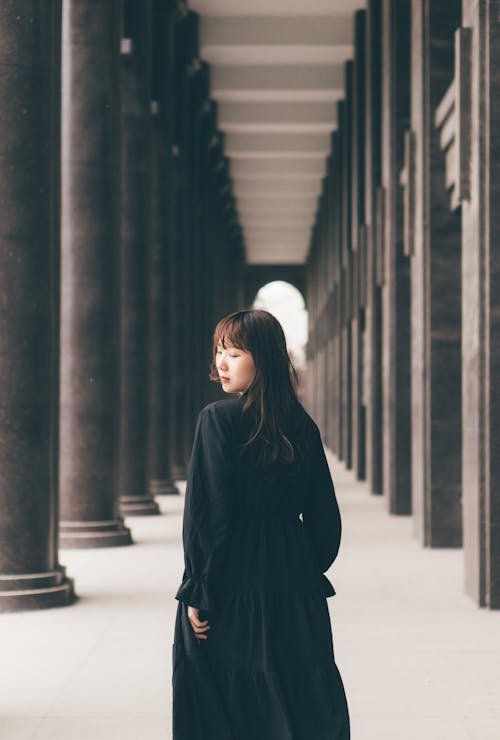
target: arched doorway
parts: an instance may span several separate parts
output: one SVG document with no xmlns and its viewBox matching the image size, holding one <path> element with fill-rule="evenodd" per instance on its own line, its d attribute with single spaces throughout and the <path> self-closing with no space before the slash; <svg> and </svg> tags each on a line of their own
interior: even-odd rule
<svg viewBox="0 0 500 740">
<path fill-rule="evenodd" d="M 267 310 L 275 316 L 282 325 L 285 335 L 290 356 L 295 367 L 299 378 L 298 395 L 303 403 L 305 390 L 304 380 L 306 365 L 305 351 L 308 335 L 308 314 L 305 304 L 304 298 L 298 289 L 290 283 L 282 280 L 273 280 L 259 289 L 252 304 L 252 308 L 262 308 Z"/>
</svg>

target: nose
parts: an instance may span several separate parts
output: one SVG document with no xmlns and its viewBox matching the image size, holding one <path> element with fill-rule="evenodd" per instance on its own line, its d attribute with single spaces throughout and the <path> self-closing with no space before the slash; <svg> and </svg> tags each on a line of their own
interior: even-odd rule
<svg viewBox="0 0 500 740">
<path fill-rule="evenodd" d="M 218 365 L 218 369 L 220 370 L 227 366 L 227 364 L 224 359 L 220 359 Z"/>
</svg>

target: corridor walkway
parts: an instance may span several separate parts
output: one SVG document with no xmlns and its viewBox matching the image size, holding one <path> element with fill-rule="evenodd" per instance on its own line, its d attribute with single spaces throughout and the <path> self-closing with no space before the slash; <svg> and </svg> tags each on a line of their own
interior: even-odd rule
<svg viewBox="0 0 500 740">
<path fill-rule="evenodd" d="M 462 552 L 449 550 L 422 550 L 411 535 L 411 518 L 388 517 L 383 500 L 369 496 L 367 490 L 330 457 L 345 529 L 339 556 L 329 575 L 338 593 L 330 601 L 336 659 L 343 677 L 351 711 L 353 740 L 498 740 L 500 733 L 500 613 L 480 610 L 462 592 Z M 75 580 L 79 601 L 72 607 L 29 613 L 0 615 L 0 649 L 3 663 L 0 675 L 0 739 L 9 740 L 171 740 L 171 645 L 176 604 L 173 595 L 182 574 L 181 528 L 183 499 L 171 497 L 160 501 L 165 517 L 129 518 L 136 546 L 105 550 L 61 551 L 61 560 Z"/>
</svg>

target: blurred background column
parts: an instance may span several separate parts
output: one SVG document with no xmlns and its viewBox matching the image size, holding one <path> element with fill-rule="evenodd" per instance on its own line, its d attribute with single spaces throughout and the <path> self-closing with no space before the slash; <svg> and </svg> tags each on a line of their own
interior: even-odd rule
<svg viewBox="0 0 500 740">
<path fill-rule="evenodd" d="M 366 10 L 358 10 L 355 15 L 355 50 L 352 71 L 352 110 L 351 189 L 350 207 L 351 211 L 351 222 L 350 259 L 348 268 L 350 279 L 348 291 L 350 312 L 351 344 L 351 425 L 352 466 L 358 479 L 364 479 L 366 474 L 365 402 L 363 391 L 364 367 L 365 306 L 366 286 L 366 230 L 364 226 L 365 192 L 365 165 L 364 161 L 365 127 L 365 42 Z"/>
<path fill-rule="evenodd" d="M 120 87 L 120 38 L 121 4 L 118 0 L 90 3 L 85 0 L 64 0 L 62 32 L 62 115 L 61 302 L 60 486 L 61 542 L 62 547 L 99 547 L 131 544 L 131 536 L 119 512 L 117 478 L 119 401 L 119 281 Z"/>
<path fill-rule="evenodd" d="M 206 389 L 202 375 L 203 358 L 209 353 L 209 339 L 203 333 L 202 305 L 203 284 L 207 278 L 202 269 L 203 261 L 202 251 L 203 247 L 202 235 L 203 231 L 202 214 L 203 149 L 205 145 L 204 130 L 205 108 L 209 94 L 209 69 L 207 64 L 196 59 L 188 70 L 189 82 L 189 139 L 187 143 L 188 169 L 189 206 L 188 229 L 189 259 L 187 276 L 190 307 L 190 323 L 185 325 L 185 331 L 189 337 L 188 348 L 188 361 L 191 378 L 188 409 L 187 407 L 185 452 L 187 461 L 191 451 L 197 416 L 202 407 L 207 403 Z"/>
<path fill-rule="evenodd" d="M 188 13 L 177 21 L 175 29 L 175 94 L 176 98 L 174 139 L 175 165 L 175 188 L 174 195 L 176 207 L 175 236 L 175 251 L 173 255 L 170 287 L 171 299 L 172 325 L 171 400 L 171 426 L 172 473 L 175 480 L 186 479 L 190 420 L 188 411 L 191 407 L 192 384 L 194 379 L 189 328 L 192 322 L 191 296 L 189 292 L 189 271 L 191 267 L 191 231 L 190 148 L 191 111 L 190 83 L 198 57 L 198 16 L 194 13 Z"/>
<path fill-rule="evenodd" d="M 335 232 L 336 200 L 335 185 L 335 176 L 333 168 L 333 151 L 337 156 L 337 138 L 332 134 L 330 138 L 330 153 L 326 160 L 326 174 L 327 210 L 325 228 L 327 243 L 326 268 L 326 278 L 327 294 L 325 311 L 326 319 L 325 340 L 327 356 L 326 378 L 327 396 L 325 427 L 326 440 L 329 447 L 337 453 L 338 449 L 336 434 L 337 415 L 336 394 L 336 383 L 338 370 L 335 337 L 337 326 L 338 313 L 334 307 L 335 289 L 335 264 L 337 245 Z"/>
<path fill-rule="evenodd" d="M 382 287 L 382 353 L 383 421 L 381 430 L 383 447 L 383 490 L 387 497 L 387 507 L 391 514 L 411 514 L 411 472 L 410 305 L 409 256 L 405 254 L 403 237 L 404 215 L 403 191 L 399 183 L 400 173 L 404 167 L 404 131 L 409 128 L 410 105 L 410 32 L 411 0 L 383 0 L 381 32 L 382 60 L 382 106 L 381 121 L 382 129 L 381 180 L 382 184 L 379 194 L 378 228 L 384 243 L 380 251 Z"/>
<path fill-rule="evenodd" d="M 494 609 L 500 608 L 500 390 L 498 382 L 500 375 L 500 179 L 498 175 L 500 163 L 500 18 L 498 4 L 463 1 L 463 27 L 457 40 L 464 48 L 459 61 L 455 80 L 459 99 L 470 99 L 470 108 L 460 108 L 461 143 L 465 148 L 458 175 L 461 179 L 463 315 L 462 353 L 463 361 L 463 500 L 464 522 L 465 589 L 478 605 Z"/>
<path fill-rule="evenodd" d="M 327 374 L 329 361 L 327 343 L 328 309 L 328 252 L 330 248 L 327 229 L 327 222 L 329 210 L 328 193 L 328 181 L 326 175 L 322 178 L 321 201 L 321 216 L 319 224 L 320 230 L 321 259 L 320 268 L 320 281 L 321 303 L 319 327 L 320 327 L 320 338 L 319 343 L 320 347 L 319 378 L 320 403 L 319 414 L 323 436 L 327 444 L 327 414 L 329 409 L 328 400 L 328 379 Z"/>
<path fill-rule="evenodd" d="M 153 49 L 151 114 L 152 118 L 150 167 L 151 187 L 150 209 L 151 227 L 151 237 L 149 255 L 149 335 L 148 350 L 149 354 L 148 437 L 148 482 L 150 494 L 179 494 L 171 473 L 171 448 L 170 433 L 172 410 L 170 395 L 171 378 L 170 363 L 176 352 L 171 326 L 170 295 L 170 259 L 175 250 L 175 236 L 174 167 L 173 139 L 176 102 L 174 84 L 175 61 L 174 52 L 174 32 L 176 19 L 179 13 L 176 2 L 153 1 Z"/>
<path fill-rule="evenodd" d="M 341 422 L 339 450 L 341 459 L 345 461 L 347 468 L 351 469 L 353 464 L 352 445 L 352 334 L 351 330 L 352 270 L 352 211 L 351 204 L 353 195 L 352 182 L 352 149 L 353 133 L 352 124 L 353 90 L 352 82 L 353 72 L 353 61 L 347 61 L 344 69 L 345 103 L 343 107 L 343 116 L 340 124 L 342 136 L 342 226 L 339 285 L 340 294 L 339 299 L 341 329 L 340 333 L 342 373 L 341 398 Z"/>
<path fill-rule="evenodd" d="M 427 0 L 413 5 L 412 24 L 411 132 L 408 147 L 412 161 L 406 164 L 410 190 L 414 197 L 409 210 L 414 226 L 408 229 L 410 241 L 407 250 L 411 255 L 411 317 L 412 339 L 411 349 L 412 439 L 412 501 L 414 532 L 423 546 L 440 547 L 460 546 L 462 541 L 461 458 L 461 251 L 460 213 L 450 211 L 446 179 L 446 159 L 440 145 L 440 131 L 435 122 L 435 113 L 454 77 L 454 33 L 461 21 L 461 1 Z"/>
<path fill-rule="evenodd" d="M 383 244 L 379 226 L 382 202 L 380 189 L 381 179 L 381 64 L 382 60 L 381 17 L 381 0 L 369 0 L 367 5 L 365 41 L 365 79 L 364 176 L 365 180 L 364 195 L 364 222 L 366 259 L 364 279 L 366 284 L 364 376 L 363 380 L 364 404 L 366 411 L 366 475 L 371 493 L 379 494 L 383 493 L 382 456 L 383 424 L 382 393 L 382 278 L 380 266 L 380 254 Z"/>
<path fill-rule="evenodd" d="M 159 513 L 159 509 L 150 492 L 148 482 L 148 423 L 149 339 L 148 329 L 150 222 L 151 107 L 152 0 L 137 3 L 133 0 L 123 0 L 122 19 L 120 90 L 121 116 L 120 291 L 120 411 L 118 481 L 120 508 L 122 515 L 154 515 Z"/>
<path fill-rule="evenodd" d="M 203 277 L 201 304 L 201 321 L 203 329 L 203 344 L 201 348 L 201 361 L 202 381 L 205 396 L 209 402 L 221 396 L 218 385 L 208 378 L 212 356 L 212 341 L 216 320 L 214 307 L 215 299 L 214 251 L 215 253 L 214 236 L 215 221 L 214 214 L 214 180 L 215 176 L 214 167 L 214 150 L 212 146 L 217 126 L 217 104 L 209 99 L 205 102 L 203 114 L 203 131 L 201 201 L 202 241 L 201 256 L 201 273 Z"/>
</svg>

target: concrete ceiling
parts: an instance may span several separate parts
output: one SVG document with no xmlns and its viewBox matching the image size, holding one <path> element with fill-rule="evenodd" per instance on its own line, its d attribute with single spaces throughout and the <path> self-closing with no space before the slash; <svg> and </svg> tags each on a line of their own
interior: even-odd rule
<svg viewBox="0 0 500 740">
<path fill-rule="evenodd" d="M 354 11 L 366 5 L 363 0 L 222 0 L 191 0 L 190 7 L 201 15 L 200 56 L 211 65 L 211 95 L 219 105 L 219 128 L 224 132 L 226 153 L 230 159 L 234 191 L 245 240 L 246 259 L 249 264 L 302 264 L 306 260 L 332 132 L 336 127 L 336 100 L 343 98 L 344 62 L 353 56 L 353 29 Z"/>
</svg>

